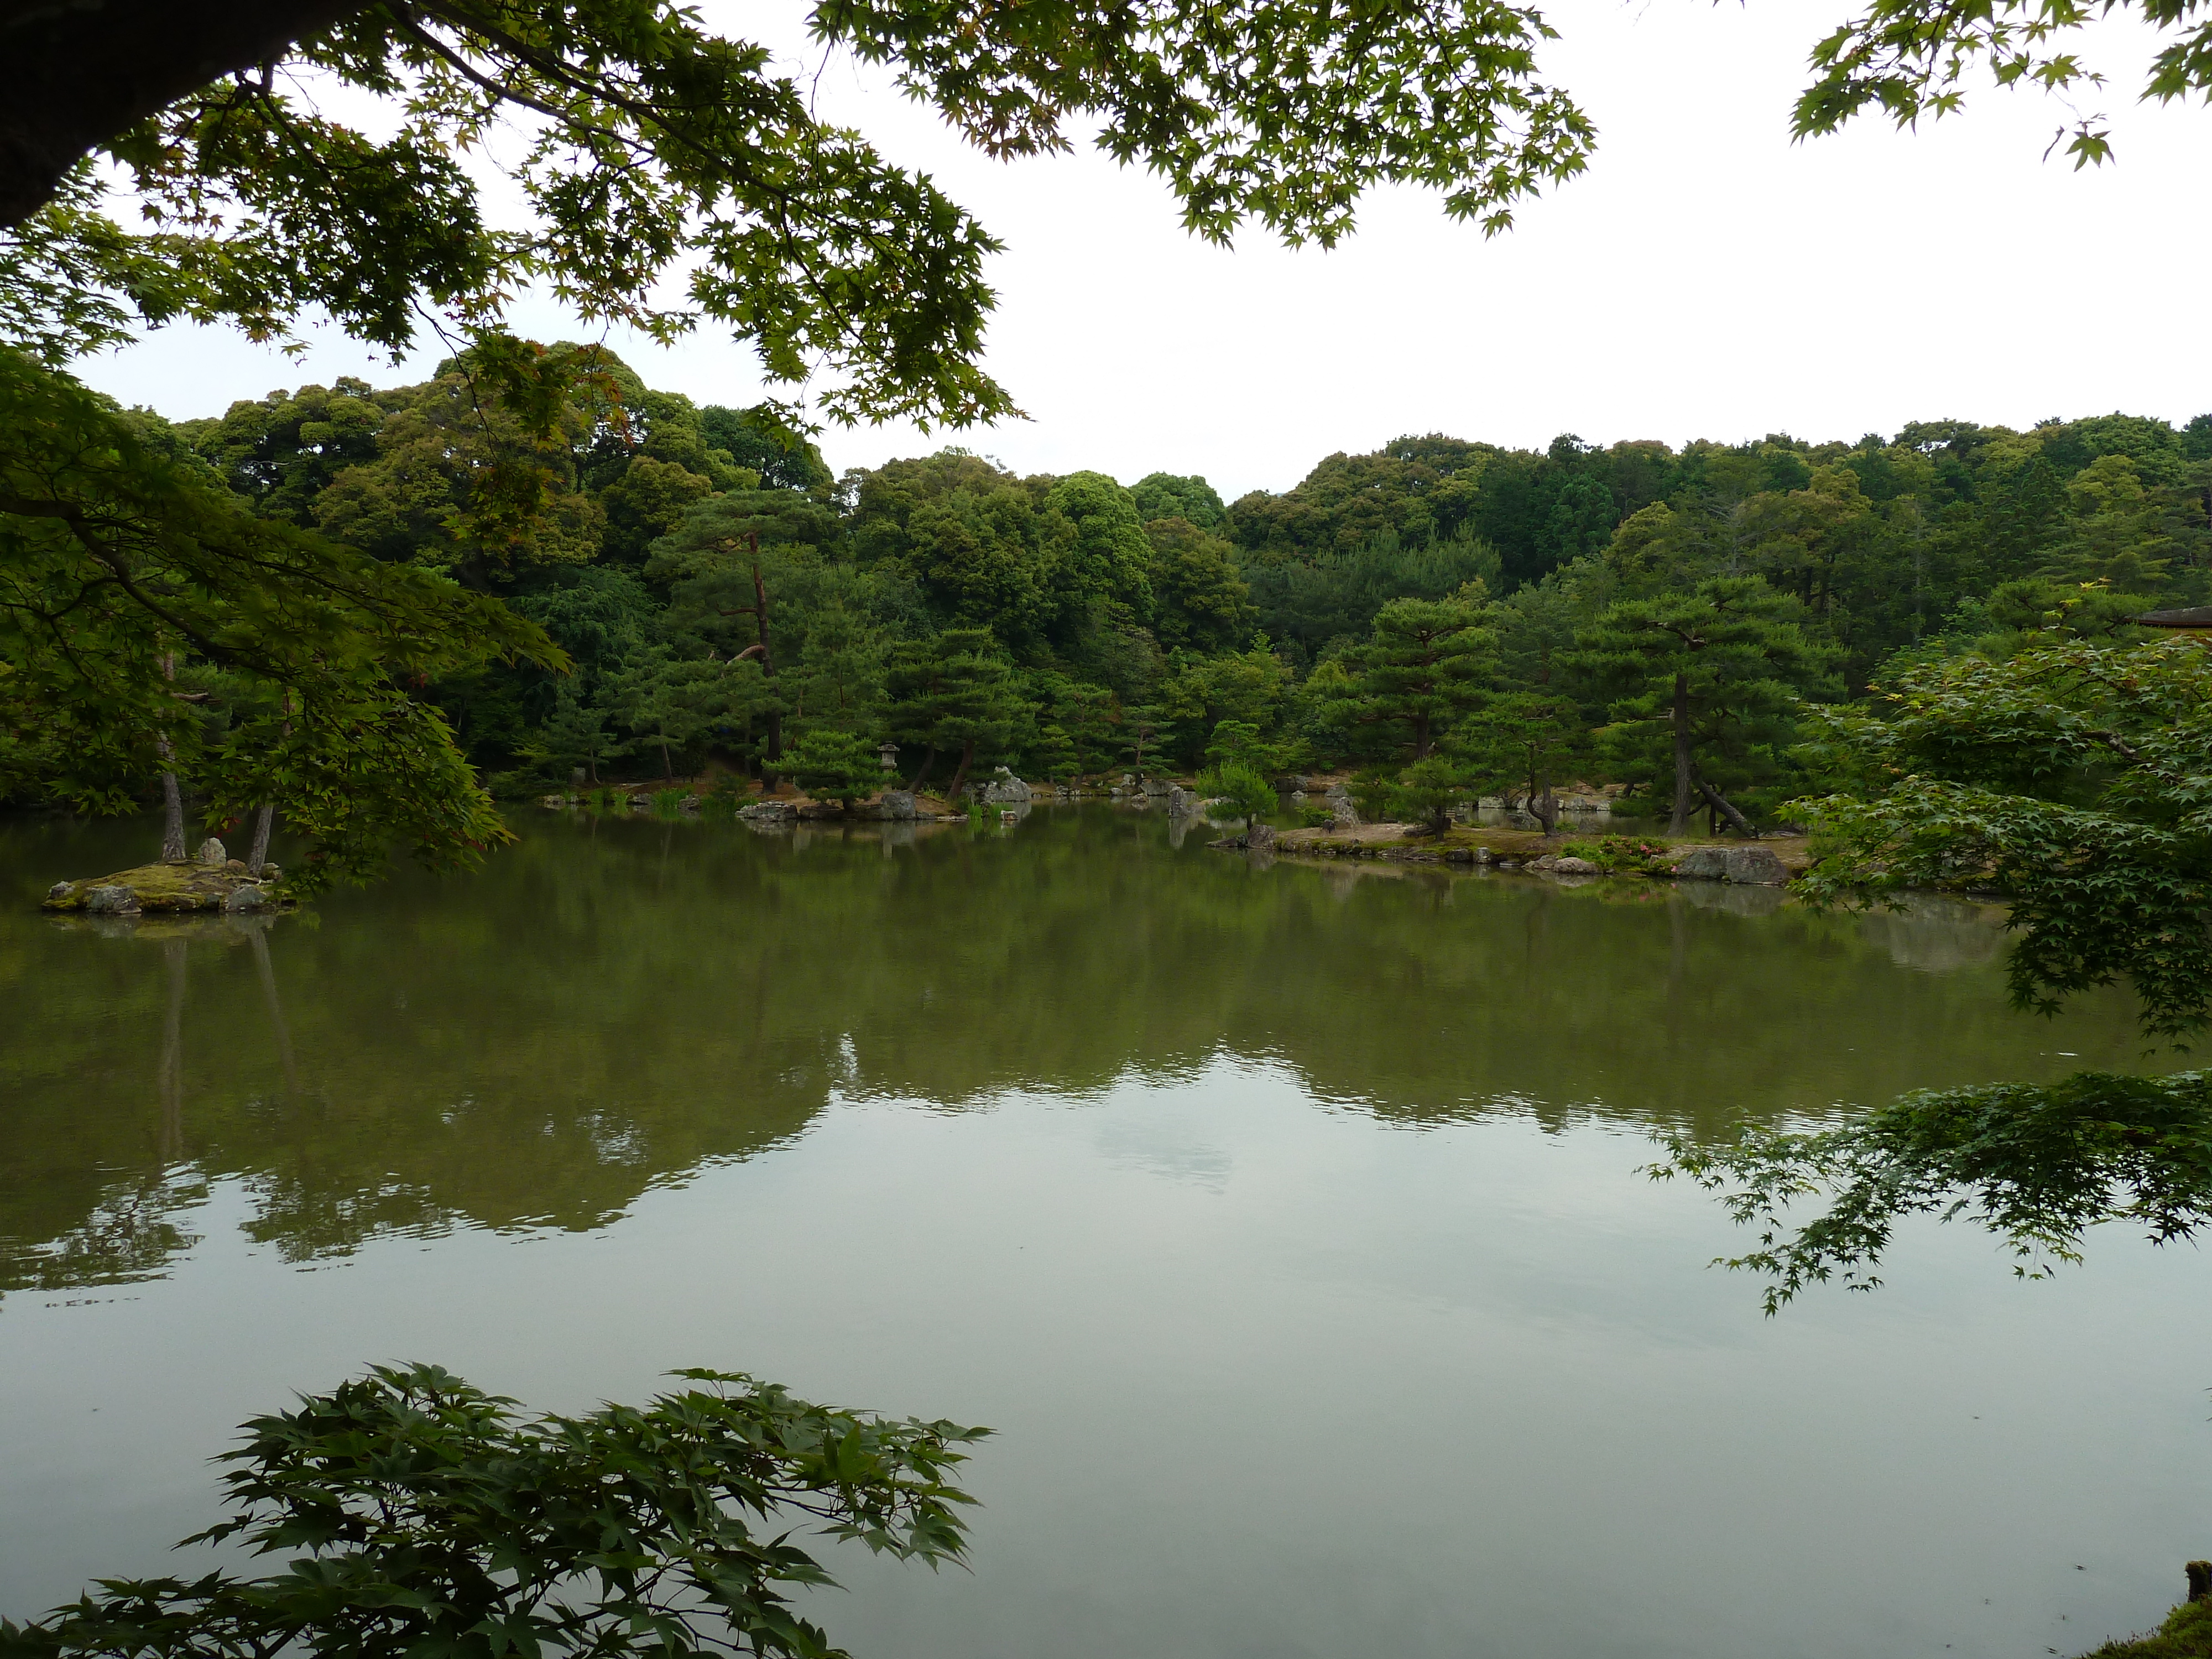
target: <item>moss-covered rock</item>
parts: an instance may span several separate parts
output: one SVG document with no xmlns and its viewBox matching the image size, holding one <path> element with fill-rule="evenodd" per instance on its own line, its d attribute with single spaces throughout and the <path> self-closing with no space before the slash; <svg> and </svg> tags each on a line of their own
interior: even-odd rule
<svg viewBox="0 0 2212 1659">
<path fill-rule="evenodd" d="M 92 909 L 126 915 L 129 908 L 116 909 L 114 890 L 127 890 L 138 912 L 144 914 L 219 913 L 228 910 L 289 907 L 293 902 L 272 873 L 258 880 L 247 875 L 242 865 L 213 866 L 192 862 L 163 862 L 84 880 L 57 882 L 42 903 L 49 911 L 74 912 Z"/>
<path fill-rule="evenodd" d="M 2157 1631 L 2131 1639 L 2109 1641 L 2083 1659 L 2212 1659 L 2212 1599 L 2186 1601 L 2175 1607 Z"/>
</svg>

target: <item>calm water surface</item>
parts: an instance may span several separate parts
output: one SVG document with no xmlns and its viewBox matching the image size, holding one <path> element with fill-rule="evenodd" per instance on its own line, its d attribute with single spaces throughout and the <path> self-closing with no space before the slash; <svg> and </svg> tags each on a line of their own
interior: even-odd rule
<svg viewBox="0 0 2212 1659">
<path fill-rule="evenodd" d="M 165 1546 L 212 1518 L 211 1456 L 244 1417 L 382 1359 L 430 1358 L 538 1407 L 644 1396 L 676 1365 L 744 1368 L 831 1401 L 984 1424 L 972 1574 L 850 1561 L 816 1613 L 860 1659 L 1291 1659 L 1295 1656 L 1775 1659 L 2071 1654 L 2156 1620 L 2212 1540 L 2212 1343 L 2203 1260 L 2107 1230 L 2056 1284 L 2020 1285 L 1988 1238 L 1960 1227 L 1908 1229 L 1876 1295 L 1825 1291 L 1765 1322 L 1753 1283 L 1704 1265 L 1737 1241 L 1706 1196 L 1638 1176 L 1652 1132 L 1827 1115 L 1911 1087 L 2141 1064 L 2124 1003 L 2096 1000 L 2049 1024 L 2005 1009 L 1995 918 L 1964 905 L 1875 920 L 1814 919 L 1769 893 L 1246 862 L 1146 816 L 1069 808 L 980 832 L 755 835 L 734 825 L 520 818 L 524 842 L 464 882 L 402 876 L 269 924 L 63 925 L 29 907 L 48 882 L 139 861 L 144 825 L 0 828 L 0 1614 L 34 1613 L 98 1574 L 179 1571 Z"/>
</svg>

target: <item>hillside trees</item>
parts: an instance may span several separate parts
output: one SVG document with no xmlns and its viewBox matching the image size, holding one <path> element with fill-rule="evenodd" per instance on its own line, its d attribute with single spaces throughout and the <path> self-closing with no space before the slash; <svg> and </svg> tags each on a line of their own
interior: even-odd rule
<svg viewBox="0 0 2212 1659">
<path fill-rule="evenodd" d="M 1210 653 L 1228 649 L 1249 635 L 1257 617 L 1248 585 L 1239 573 L 1232 544 L 1184 517 L 1152 518 L 1143 527 L 1152 551 L 1151 582 L 1155 601 L 1154 630 L 1163 647 Z"/>
</svg>

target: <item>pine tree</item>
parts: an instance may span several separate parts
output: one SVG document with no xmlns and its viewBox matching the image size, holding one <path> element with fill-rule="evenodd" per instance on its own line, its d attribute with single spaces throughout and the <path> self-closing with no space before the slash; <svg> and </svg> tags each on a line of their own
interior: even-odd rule
<svg viewBox="0 0 2212 1659">
<path fill-rule="evenodd" d="M 896 735 L 926 746 L 926 756 L 909 787 L 919 791 L 941 753 L 957 753 L 958 759 L 945 797 L 955 799 L 979 752 L 995 753 L 1009 741 L 1019 709 L 1013 675 L 988 628 L 948 629 L 932 639 L 902 643 L 892 658 L 886 684 L 891 700 L 890 726 Z"/>
<path fill-rule="evenodd" d="M 1414 763 L 1428 758 L 1442 732 L 1480 698 L 1489 672 L 1492 637 L 1478 606 L 1467 599 L 1422 600 L 1395 599 L 1377 611 L 1370 640 L 1346 655 L 1354 679 L 1346 717 L 1353 724 L 1387 724 L 1402 726 Z"/>
<path fill-rule="evenodd" d="M 1616 740 L 1664 740 L 1671 751 L 1674 794 L 1668 833 L 1683 835 L 1700 799 L 1743 834 L 1752 827 L 1708 775 L 1707 761 L 1717 755 L 1744 760 L 1750 747 L 1784 741 L 1798 696 L 1830 690 L 1829 669 L 1838 653 L 1804 634 L 1801 604 L 1755 577 L 1719 577 L 1700 582 L 1692 592 L 1616 604 L 1580 636 L 1579 664 L 1625 693 L 1613 705 Z"/>
</svg>

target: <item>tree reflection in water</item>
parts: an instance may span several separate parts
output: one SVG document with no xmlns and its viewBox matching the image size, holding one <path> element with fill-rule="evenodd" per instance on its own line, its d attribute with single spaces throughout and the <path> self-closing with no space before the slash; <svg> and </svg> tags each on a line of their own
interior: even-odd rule
<svg viewBox="0 0 2212 1659">
<path fill-rule="evenodd" d="M 1368 861 L 1258 863 L 1209 848 L 1165 816 L 1085 808 L 1038 810 L 1018 826 L 817 826 L 769 835 L 734 823 L 522 817 L 525 840 L 465 882 L 411 872 L 284 918 L 64 925 L 21 904 L 0 909 L 0 963 L 24 1036 L 1 1051 L 0 1292 L 143 1278 L 191 1244 L 181 1222 L 219 1179 L 246 1195 L 248 1234 L 289 1261 L 344 1254 L 380 1234 L 606 1226 L 649 1188 L 791 1142 L 837 1099 L 904 1100 L 956 1109 L 1018 1089 L 1089 1098 L 1123 1079 L 1172 1079 L 1224 1059 L 1289 1069 L 1315 1097 L 1411 1127 L 1502 1112 L 1716 1134 L 1743 1119 L 1885 1100 L 1907 1089 L 2141 1063 L 2119 1000 L 2089 1000 L 2057 1030 L 2009 1012 L 1999 975 L 2000 918 L 1971 905 L 1875 918 L 1810 916 L 1775 890 L 1607 880 L 1577 885 Z M 98 830 L 0 830 L 6 868 L 104 868 Z M 145 1120 L 143 1056 L 158 1042 L 158 1114 Z"/>
</svg>

